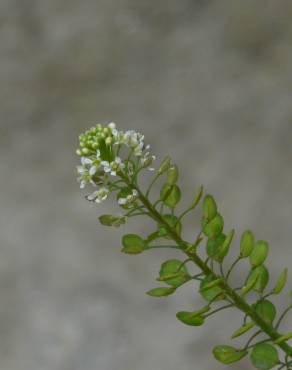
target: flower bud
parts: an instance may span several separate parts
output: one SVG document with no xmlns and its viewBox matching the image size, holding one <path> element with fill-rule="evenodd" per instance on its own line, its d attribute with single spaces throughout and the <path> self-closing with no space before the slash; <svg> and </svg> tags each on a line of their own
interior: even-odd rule
<svg viewBox="0 0 292 370">
<path fill-rule="evenodd" d="M 213 350 L 214 357 L 220 362 L 224 364 L 230 364 L 236 362 L 240 360 L 248 354 L 249 353 L 245 350 L 240 350 L 230 346 L 224 345 L 218 345 L 220 346 L 216 346 Z"/>
<path fill-rule="evenodd" d="M 240 244 L 240 256 L 243 258 L 249 257 L 253 249 L 254 245 L 254 237 L 253 233 L 249 230 L 247 230 L 242 234 Z"/>
<path fill-rule="evenodd" d="M 286 267 L 281 273 L 278 278 L 275 288 L 273 289 L 273 293 L 275 294 L 279 294 L 283 289 L 286 284 L 288 276 L 288 270 Z"/>
<path fill-rule="evenodd" d="M 252 251 L 249 257 L 250 257 L 250 262 L 253 267 L 255 267 L 261 265 L 265 260 L 268 254 L 269 245 L 268 244 L 266 241 L 261 240 L 256 242 Z"/>
<path fill-rule="evenodd" d="M 127 234 L 123 236 L 122 241 L 123 249 L 122 247 L 122 252 L 129 254 L 138 254 L 143 252 L 147 247 L 145 242 L 139 235 L 133 234 Z"/>
<path fill-rule="evenodd" d="M 217 206 L 213 196 L 209 195 L 206 195 L 203 202 L 203 215 L 206 220 L 210 221 L 216 216 L 217 212 Z"/>
<path fill-rule="evenodd" d="M 179 173 L 177 165 L 173 165 L 169 167 L 167 175 L 167 182 L 169 185 L 173 185 L 177 182 L 179 175 Z"/>
</svg>

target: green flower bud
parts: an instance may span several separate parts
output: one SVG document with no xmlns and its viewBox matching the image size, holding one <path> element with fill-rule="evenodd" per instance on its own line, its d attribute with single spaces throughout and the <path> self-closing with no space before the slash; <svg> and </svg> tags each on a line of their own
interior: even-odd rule
<svg viewBox="0 0 292 370">
<path fill-rule="evenodd" d="M 254 306 L 255 308 L 256 313 L 267 323 L 271 325 L 274 320 L 276 315 L 276 309 L 273 303 L 266 299 L 259 302 Z"/>
<path fill-rule="evenodd" d="M 233 347 L 225 345 L 218 345 L 220 346 L 216 346 L 213 350 L 214 357 L 220 362 L 224 364 L 230 364 L 236 362 L 240 360 L 248 354 L 248 352 L 244 350 L 237 349 Z"/>
<path fill-rule="evenodd" d="M 203 229 L 203 233 L 208 237 L 210 238 L 214 238 L 221 234 L 224 226 L 224 220 L 222 216 L 218 213 L 209 223 L 207 223 Z"/>
<path fill-rule="evenodd" d="M 233 339 L 242 335 L 251 329 L 255 326 L 255 323 L 253 322 L 249 322 L 251 323 L 248 323 L 242 326 L 234 332 L 231 338 Z"/>
<path fill-rule="evenodd" d="M 171 208 L 174 208 L 181 198 L 181 192 L 180 188 L 176 185 L 172 185 L 166 184 L 162 187 L 160 194 L 160 198 L 163 202 L 166 205 Z"/>
<path fill-rule="evenodd" d="M 167 175 L 167 182 L 169 185 L 173 185 L 177 182 L 179 175 L 179 173 L 177 165 L 171 165 L 173 166 L 169 167 Z"/>
<path fill-rule="evenodd" d="M 185 265 L 184 264 L 183 266 L 181 261 L 176 259 L 172 259 L 165 262 L 161 265 L 161 268 L 159 274 L 159 281 L 165 281 L 165 283 L 172 286 L 177 287 L 188 281 L 190 277 L 188 273 L 187 269 Z"/>
<path fill-rule="evenodd" d="M 157 172 L 158 174 L 159 175 L 160 175 L 167 171 L 170 166 L 170 163 L 171 159 L 168 155 L 163 161 L 160 166 Z"/>
<path fill-rule="evenodd" d="M 147 294 L 150 296 L 155 297 L 164 297 L 170 295 L 174 293 L 176 289 L 175 287 L 168 288 L 164 287 L 160 287 L 162 288 L 155 288 L 151 290 L 146 293 Z"/>
<path fill-rule="evenodd" d="M 176 314 L 177 319 L 184 323 L 184 324 L 192 326 L 200 326 L 204 324 L 204 317 L 198 314 L 194 315 L 194 313 L 192 312 L 185 311 L 181 311 Z"/>
<path fill-rule="evenodd" d="M 203 202 L 203 216 L 205 220 L 211 221 L 217 214 L 217 206 L 213 196 L 209 195 L 206 195 Z"/>
<path fill-rule="evenodd" d="M 138 254 L 144 251 L 147 247 L 145 242 L 139 235 L 133 234 L 127 234 L 123 236 L 122 241 L 123 247 L 122 252 L 129 254 Z"/>
<path fill-rule="evenodd" d="M 256 242 L 252 251 L 250 255 L 250 262 L 253 267 L 255 267 L 261 265 L 266 259 L 268 254 L 269 246 L 267 242 L 262 240 Z"/>
<path fill-rule="evenodd" d="M 286 267 L 281 273 L 278 278 L 275 288 L 274 287 L 273 292 L 274 294 L 278 294 L 282 291 L 286 284 L 288 276 L 288 270 Z"/>
<path fill-rule="evenodd" d="M 126 222 L 126 218 L 125 217 L 121 217 L 110 215 L 101 215 L 99 218 L 100 223 L 105 226 L 113 226 L 118 227 Z"/>
<path fill-rule="evenodd" d="M 260 343 L 253 347 L 250 358 L 252 363 L 257 369 L 262 370 L 269 370 L 271 369 L 279 363 L 279 358 L 277 350 L 275 347 L 267 343 Z"/>
<path fill-rule="evenodd" d="M 254 245 L 254 237 L 253 233 L 249 230 L 246 230 L 242 235 L 240 243 L 240 256 L 243 258 L 249 257 L 253 249 Z"/>
</svg>

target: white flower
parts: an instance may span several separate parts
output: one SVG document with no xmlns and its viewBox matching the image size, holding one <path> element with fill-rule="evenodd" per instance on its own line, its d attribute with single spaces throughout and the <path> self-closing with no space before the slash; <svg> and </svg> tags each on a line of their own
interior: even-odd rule
<svg viewBox="0 0 292 370">
<path fill-rule="evenodd" d="M 105 173 L 109 173 L 113 176 L 115 176 L 117 175 L 117 171 L 123 169 L 124 167 L 125 166 L 120 157 L 116 157 L 114 161 L 111 162 L 107 161 L 102 161 L 101 164 Z"/>
<path fill-rule="evenodd" d="M 132 194 L 130 194 L 127 196 L 123 198 L 119 198 L 118 200 L 118 204 L 121 205 L 126 205 L 131 206 L 133 202 L 137 199 L 138 195 L 138 194 L 137 190 L 133 189 L 132 192 Z"/>
<path fill-rule="evenodd" d="M 103 187 L 96 191 L 95 191 L 91 194 L 86 197 L 88 201 L 95 201 L 96 203 L 100 203 L 108 198 L 109 190 L 107 188 Z"/>
</svg>

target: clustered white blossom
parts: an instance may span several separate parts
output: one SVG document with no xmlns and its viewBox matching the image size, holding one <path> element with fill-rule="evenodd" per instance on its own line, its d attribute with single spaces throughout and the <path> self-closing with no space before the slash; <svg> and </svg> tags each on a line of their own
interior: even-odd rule
<svg viewBox="0 0 292 370">
<path fill-rule="evenodd" d="M 79 136 L 80 143 L 76 152 L 81 158 L 81 165 L 77 166 L 78 181 L 83 189 L 88 183 L 95 187 L 100 185 L 100 188 L 87 197 L 87 199 L 99 203 L 107 198 L 110 192 L 107 186 L 111 176 L 114 177 L 125 171 L 129 175 L 133 175 L 133 166 L 154 170 L 150 166 L 156 157 L 149 152 L 150 146 L 144 144 L 144 135 L 133 130 L 123 131 L 117 130 L 115 123 L 109 123 L 106 127 L 98 124 Z M 136 199 L 137 195 L 134 190 L 133 193 L 124 198 L 118 198 L 119 205 L 129 205 Z M 124 157 L 128 159 L 123 160 L 121 153 L 125 148 L 129 152 Z M 128 160 L 133 157 L 135 165 L 133 165 L 133 161 Z"/>
<path fill-rule="evenodd" d="M 131 206 L 136 199 L 137 199 L 138 195 L 138 194 L 137 190 L 133 189 L 131 194 L 127 195 L 126 197 L 122 197 L 118 199 L 118 201 L 119 205 L 126 206 L 132 207 Z"/>
</svg>

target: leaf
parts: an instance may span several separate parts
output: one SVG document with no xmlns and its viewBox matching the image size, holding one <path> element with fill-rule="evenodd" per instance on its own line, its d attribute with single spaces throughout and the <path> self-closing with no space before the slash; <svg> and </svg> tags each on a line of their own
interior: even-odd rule
<svg viewBox="0 0 292 370">
<path fill-rule="evenodd" d="M 223 217 L 219 214 L 217 214 L 212 220 L 205 225 L 203 229 L 203 233 L 208 237 L 210 238 L 214 238 L 221 234 L 224 226 L 224 222 Z"/>
<path fill-rule="evenodd" d="M 255 323 L 253 322 L 249 322 L 251 323 L 248 323 L 242 326 L 234 332 L 231 338 L 233 339 L 238 337 L 242 335 L 251 329 L 255 326 Z"/>
<path fill-rule="evenodd" d="M 248 354 L 248 352 L 244 350 L 237 349 L 233 347 L 226 345 L 218 345 L 220 346 L 216 346 L 213 350 L 214 357 L 220 362 L 224 364 L 230 364 L 236 362 L 240 360 Z"/>
<path fill-rule="evenodd" d="M 127 234 L 123 236 L 122 241 L 123 246 L 122 251 L 123 252 L 129 254 L 138 254 L 142 252 L 146 249 L 146 244 L 144 240 L 138 235 L 134 234 Z"/>
<path fill-rule="evenodd" d="M 177 287 L 181 285 L 188 280 L 189 280 L 189 275 L 187 269 L 185 265 L 182 265 L 182 261 L 176 259 L 172 259 L 165 262 L 161 265 L 161 268 L 159 273 L 160 279 L 158 280 L 162 280 L 164 281 L 168 284 L 172 286 Z"/>
<path fill-rule="evenodd" d="M 276 314 L 276 309 L 273 303 L 268 300 L 265 299 L 255 304 L 255 310 L 258 315 L 267 323 L 272 324 L 273 320 L 274 321 Z"/>
<path fill-rule="evenodd" d="M 260 343 L 262 344 L 257 344 L 253 349 L 251 353 L 250 358 L 252 363 L 257 369 L 262 370 L 268 370 L 272 368 L 279 363 L 279 358 L 277 350 L 275 347 L 269 344 L 265 343 Z"/>
<path fill-rule="evenodd" d="M 249 230 L 247 230 L 242 234 L 240 244 L 240 256 L 243 258 L 249 257 L 253 249 L 254 245 L 254 237 L 253 233 Z"/>
<path fill-rule="evenodd" d="M 260 240 L 256 242 L 252 251 L 251 252 L 250 257 L 250 262 L 253 267 L 255 267 L 263 264 L 263 263 L 267 257 L 269 248 L 269 246 L 267 242 L 262 240 Z"/>
<path fill-rule="evenodd" d="M 200 326 L 204 324 L 204 317 L 199 314 L 195 314 L 192 312 L 185 311 L 181 311 L 177 313 L 176 316 L 180 321 L 187 325 L 194 326 Z"/>
<path fill-rule="evenodd" d="M 218 286 L 216 286 L 209 288 L 206 290 L 205 291 L 205 287 L 210 283 L 215 280 L 212 276 L 213 275 L 208 275 L 210 276 L 205 277 L 203 281 L 201 282 L 200 287 L 200 292 L 203 297 L 204 298 L 208 301 L 212 301 L 215 300 L 215 301 L 219 300 L 224 299 L 224 292 L 222 288 Z"/>
<path fill-rule="evenodd" d="M 278 278 L 275 288 L 273 289 L 273 293 L 276 294 L 282 293 L 281 292 L 285 286 L 287 281 L 288 275 L 288 270 L 286 267 L 281 273 Z"/>
<path fill-rule="evenodd" d="M 159 288 L 155 288 L 151 290 L 149 290 L 146 294 L 153 297 L 164 297 L 173 294 L 175 292 L 176 288 L 172 287 L 173 288 L 161 287 Z"/>
</svg>

